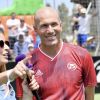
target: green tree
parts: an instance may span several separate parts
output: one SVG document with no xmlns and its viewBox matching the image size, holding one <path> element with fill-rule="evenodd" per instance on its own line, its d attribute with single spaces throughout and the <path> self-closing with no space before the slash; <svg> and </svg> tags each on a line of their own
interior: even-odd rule
<svg viewBox="0 0 100 100">
<path fill-rule="evenodd" d="M 66 35 L 69 34 L 70 34 L 70 29 L 71 31 L 70 26 L 70 19 L 68 15 L 68 9 L 64 3 L 62 3 L 62 4 L 58 6 L 58 10 L 60 18 L 61 18 L 63 30 L 62 31 L 62 38 L 66 38 Z"/>
<path fill-rule="evenodd" d="M 13 2 L 11 6 L 9 7 L 4 8 L 6 9 L 0 9 L 0 15 L 9 15 L 13 12 L 16 12 L 17 15 L 30 15 L 34 14 L 37 10 L 38 9 L 44 6 L 43 0 L 13 0 Z"/>
</svg>

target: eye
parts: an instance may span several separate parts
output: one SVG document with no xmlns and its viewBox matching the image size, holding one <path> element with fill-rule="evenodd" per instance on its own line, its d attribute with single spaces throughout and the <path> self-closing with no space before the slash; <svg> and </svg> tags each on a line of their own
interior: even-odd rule
<svg viewBox="0 0 100 100">
<path fill-rule="evenodd" d="M 8 46 L 10 46 L 9 41 L 5 41 L 5 44 Z"/>
<path fill-rule="evenodd" d="M 54 27 L 58 25 L 58 23 L 54 22 L 50 24 L 52 25 L 50 26 Z"/>
<path fill-rule="evenodd" d="M 4 41 L 0 40 L 0 47 L 3 48 L 4 46 Z"/>
<path fill-rule="evenodd" d="M 42 29 L 44 29 L 48 27 L 48 24 L 43 24 L 39 27 Z"/>
</svg>

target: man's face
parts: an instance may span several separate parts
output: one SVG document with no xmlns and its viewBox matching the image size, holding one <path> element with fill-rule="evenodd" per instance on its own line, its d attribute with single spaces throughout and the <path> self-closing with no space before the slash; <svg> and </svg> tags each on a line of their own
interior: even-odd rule
<svg viewBox="0 0 100 100">
<path fill-rule="evenodd" d="M 21 45 L 24 41 L 24 36 L 23 35 L 19 35 L 19 42 Z"/>
<path fill-rule="evenodd" d="M 2 46 L 4 47 L 0 46 L 0 65 L 5 64 L 8 62 L 8 58 L 9 48 L 4 42 L 4 46 Z M 6 41 L 2 38 L 0 38 L 0 42 L 2 41 Z"/>
<path fill-rule="evenodd" d="M 58 18 L 57 14 L 56 14 L 52 12 L 47 12 L 49 13 L 45 12 L 44 13 L 40 13 L 39 19 L 36 27 L 36 31 L 39 35 L 40 36 L 42 45 L 48 46 L 52 46 L 57 44 L 58 42 L 59 44 L 60 38 L 60 34 L 62 30 L 60 19 Z"/>
</svg>

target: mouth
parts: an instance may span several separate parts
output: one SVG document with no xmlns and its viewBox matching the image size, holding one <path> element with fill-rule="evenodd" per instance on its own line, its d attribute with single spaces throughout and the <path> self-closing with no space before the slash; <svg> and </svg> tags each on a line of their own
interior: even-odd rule
<svg viewBox="0 0 100 100">
<path fill-rule="evenodd" d="M 4 54 L 3 53 L 3 57 L 8 60 L 8 53 Z"/>
<path fill-rule="evenodd" d="M 56 35 L 52 35 L 50 36 L 46 36 L 46 39 L 50 40 L 54 40 L 56 37 Z"/>
</svg>

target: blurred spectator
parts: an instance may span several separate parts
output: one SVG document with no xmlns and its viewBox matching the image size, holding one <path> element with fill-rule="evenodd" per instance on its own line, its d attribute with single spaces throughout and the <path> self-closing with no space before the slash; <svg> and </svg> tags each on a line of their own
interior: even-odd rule
<svg viewBox="0 0 100 100">
<path fill-rule="evenodd" d="M 27 29 L 24 33 L 25 33 L 25 41 L 29 43 L 33 43 L 34 40 L 32 36 Z"/>
<path fill-rule="evenodd" d="M 86 48 L 88 49 L 86 50 L 93 51 L 96 49 L 96 44 L 95 37 L 93 36 L 89 36 L 87 39 L 87 41 L 85 45 L 85 49 Z"/>
<path fill-rule="evenodd" d="M 29 53 L 30 52 L 34 50 L 34 44 L 32 43 L 31 42 L 28 46 Z"/>
<path fill-rule="evenodd" d="M 77 38 L 78 44 L 83 47 L 84 47 L 85 44 L 87 40 L 88 36 L 90 33 L 90 26 L 91 22 L 92 18 L 91 20 L 92 16 L 94 16 L 94 14 L 86 14 L 87 10 L 84 8 L 81 9 L 80 17 L 78 19 L 79 26 Z"/>
<path fill-rule="evenodd" d="M 38 48 L 38 47 L 41 42 L 40 36 L 36 33 L 35 32 L 36 36 L 36 40 L 34 44 L 34 48 Z"/>
<path fill-rule="evenodd" d="M 2 23 L 2 19 L 0 17 L 0 33 L 3 33 L 4 35 L 4 29 L 5 31 L 4 25 Z"/>
<path fill-rule="evenodd" d="M 73 43 L 76 44 L 77 42 L 77 37 L 79 26 L 78 17 L 79 19 L 80 15 L 81 9 L 84 7 L 80 4 L 76 4 L 76 5 L 73 17 L 72 18 L 72 27 L 73 39 Z"/>
<path fill-rule="evenodd" d="M 19 33 L 22 32 L 26 32 L 30 30 L 31 31 L 33 31 L 33 27 L 32 27 L 26 23 L 25 22 L 24 17 L 21 17 L 20 20 L 20 24 L 19 25 L 14 27 L 13 29 L 17 29 Z"/>
<path fill-rule="evenodd" d="M 83 9 L 84 7 L 80 4 L 76 4 L 75 8 L 74 17 L 78 18 L 80 15 L 82 7 Z"/>
<path fill-rule="evenodd" d="M 15 57 L 21 54 L 26 54 L 28 51 L 28 45 L 29 43 L 25 41 L 24 33 L 19 33 L 18 37 L 18 41 L 16 43 L 15 41 L 14 47 L 14 51 Z"/>
<path fill-rule="evenodd" d="M 12 13 L 11 14 L 11 18 L 7 20 L 6 24 L 8 28 L 8 36 L 10 44 L 10 48 L 13 49 L 14 44 L 17 40 L 16 37 L 18 33 L 17 29 L 14 30 L 13 27 L 18 26 L 20 22 L 19 19 L 16 18 L 16 13 L 14 12 Z"/>
<path fill-rule="evenodd" d="M 0 34 L 3 34 L 4 36 L 4 31 L 0 26 Z"/>
<path fill-rule="evenodd" d="M 3 34 L 1 32 L 0 34 L 0 38 L 4 40 L 5 42 L 5 38 Z"/>
<path fill-rule="evenodd" d="M 23 33 L 25 37 L 25 41 L 31 43 L 33 42 L 33 38 L 30 34 L 29 32 L 34 30 L 31 26 L 25 23 L 24 17 L 21 17 L 20 20 L 20 24 L 17 26 L 13 27 L 13 30 L 17 29 L 18 31 L 18 33 L 24 32 Z"/>
<path fill-rule="evenodd" d="M 75 33 L 73 32 L 78 31 L 79 26 L 78 22 L 78 18 L 74 16 L 72 19 L 73 23 L 72 21 L 72 32 Z"/>
</svg>

